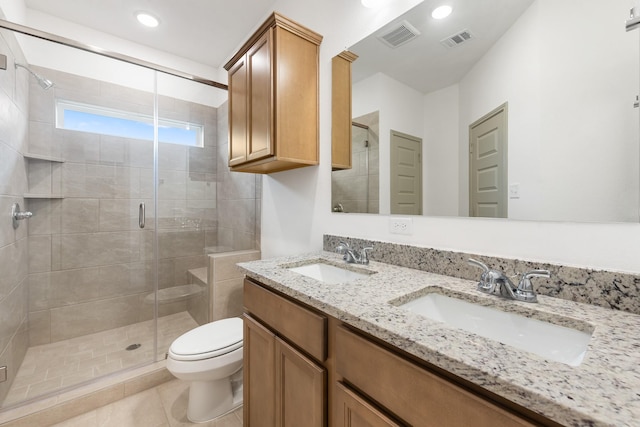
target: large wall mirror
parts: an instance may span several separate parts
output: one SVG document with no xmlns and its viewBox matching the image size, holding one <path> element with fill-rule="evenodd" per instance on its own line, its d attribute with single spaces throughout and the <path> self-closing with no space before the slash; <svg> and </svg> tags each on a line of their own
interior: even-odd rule
<svg viewBox="0 0 640 427">
<path fill-rule="evenodd" d="M 640 88 L 640 31 L 624 31 L 631 0 L 427 0 L 348 49 L 359 57 L 352 65 L 352 169 L 332 172 L 332 211 L 520 219 L 583 222 L 638 222 L 640 203 L 640 109 L 634 104 Z M 450 5 L 454 11 L 445 19 L 435 20 L 430 13 L 442 3 Z"/>
</svg>

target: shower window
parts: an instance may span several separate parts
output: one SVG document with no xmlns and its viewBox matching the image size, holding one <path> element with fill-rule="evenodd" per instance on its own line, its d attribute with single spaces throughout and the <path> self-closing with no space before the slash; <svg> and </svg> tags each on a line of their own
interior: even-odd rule
<svg viewBox="0 0 640 427">
<path fill-rule="evenodd" d="M 153 141 L 154 136 L 153 117 L 148 115 L 64 100 L 56 100 L 56 127 L 62 129 L 94 133 L 113 136 Z M 163 118 L 159 118 L 158 136 L 159 142 L 197 147 L 204 147 L 204 126 L 198 124 L 182 121 Z"/>
</svg>

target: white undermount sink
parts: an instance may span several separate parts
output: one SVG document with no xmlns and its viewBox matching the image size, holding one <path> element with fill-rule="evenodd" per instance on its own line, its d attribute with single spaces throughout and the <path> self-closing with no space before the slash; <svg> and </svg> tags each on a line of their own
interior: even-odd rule
<svg viewBox="0 0 640 427">
<path fill-rule="evenodd" d="M 370 272 L 364 272 L 362 273 L 339 267 L 321 262 L 317 262 L 297 267 L 288 268 L 288 270 L 314 279 L 329 284 L 348 283 L 358 279 L 364 278 L 368 276 Z"/>
<path fill-rule="evenodd" d="M 534 353 L 548 360 L 559 362 L 572 366 L 580 365 L 586 353 L 591 334 L 586 332 L 491 308 L 443 295 L 433 292 L 398 306 L 418 314 L 468 332 L 476 334 L 528 352 Z"/>
</svg>

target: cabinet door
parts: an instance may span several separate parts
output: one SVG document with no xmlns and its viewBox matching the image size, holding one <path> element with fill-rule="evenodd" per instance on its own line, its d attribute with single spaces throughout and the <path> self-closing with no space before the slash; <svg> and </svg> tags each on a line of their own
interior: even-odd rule
<svg viewBox="0 0 640 427">
<path fill-rule="evenodd" d="M 273 29 L 269 29 L 256 42 L 247 53 L 249 95 L 248 100 L 248 118 L 249 128 L 247 146 L 247 161 L 255 160 L 274 155 L 273 124 L 273 107 L 272 62 L 272 37 Z"/>
<path fill-rule="evenodd" d="M 340 383 L 336 383 L 335 392 L 334 427 L 401 427 L 401 425 L 395 422 L 373 406 L 362 397 Z"/>
<path fill-rule="evenodd" d="M 247 158 L 247 147 L 248 127 L 247 114 L 248 92 L 247 69 L 246 55 L 230 68 L 228 73 L 229 85 L 229 165 L 232 166 L 246 162 Z"/>
<path fill-rule="evenodd" d="M 326 371 L 322 368 L 280 339 L 276 337 L 275 341 L 276 361 L 276 427 L 324 427 L 326 423 L 325 415 L 326 411 Z"/>
<path fill-rule="evenodd" d="M 244 381 L 244 407 L 243 412 L 244 418 L 243 427 L 275 427 L 275 421 L 275 335 L 270 331 L 245 314 L 244 319 L 244 341 L 243 345 Z"/>
</svg>

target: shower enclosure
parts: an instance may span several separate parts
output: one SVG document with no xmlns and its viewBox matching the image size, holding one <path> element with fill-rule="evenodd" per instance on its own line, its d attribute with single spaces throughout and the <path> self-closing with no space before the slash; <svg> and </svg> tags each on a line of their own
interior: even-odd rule
<svg viewBox="0 0 640 427">
<path fill-rule="evenodd" d="M 206 282 L 207 255 L 212 252 L 257 248 L 258 177 L 248 174 L 230 174 L 227 167 L 227 91 L 206 81 L 119 55 L 100 55 L 53 37 L 34 37 L 12 31 L 5 22 L 0 34 L 0 53 L 7 56 L 7 70 L 0 70 L 0 210 L 5 216 L 0 222 L 0 368 L 0 404 L 1 410 L 115 373 L 163 359 L 170 343 L 182 333 L 209 320 L 209 289 Z M 33 215 L 27 219 L 12 221 L 11 208 L 16 204 Z"/>
</svg>

